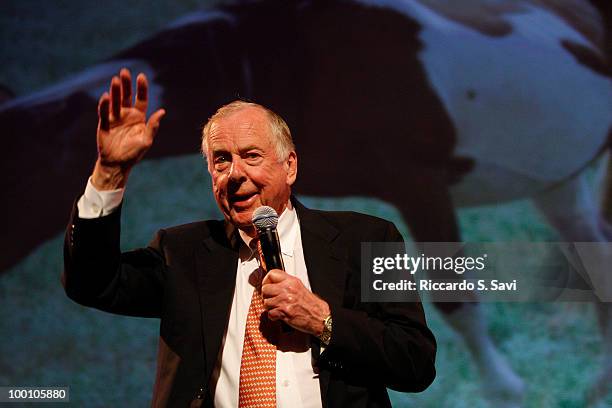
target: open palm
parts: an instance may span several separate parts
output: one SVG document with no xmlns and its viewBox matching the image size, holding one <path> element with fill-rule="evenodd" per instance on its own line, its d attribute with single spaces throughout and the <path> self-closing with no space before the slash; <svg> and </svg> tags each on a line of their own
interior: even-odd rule
<svg viewBox="0 0 612 408">
<path fill-rule="evenodd" d="M 152 114 L 147 122 L 146 113 L 148 101 L 148 86 L 146 76 L 142 73 L 137 76 L 136 98 L 133 103 L 132 92 L 132 83 L 130 71 L 124 68 L 119 75 L 112 78 L 110 89 L 110 93 L 106 92 L 100 98 L 98 108 L 99 120 L 97 134 L 98 158 L 97 169 L 103 169 L 107 172 L 122 173 L 126 177 L 132 167 L 141 159 L 151 146 L 165 111 L 161 109 Z"/>
</svg>

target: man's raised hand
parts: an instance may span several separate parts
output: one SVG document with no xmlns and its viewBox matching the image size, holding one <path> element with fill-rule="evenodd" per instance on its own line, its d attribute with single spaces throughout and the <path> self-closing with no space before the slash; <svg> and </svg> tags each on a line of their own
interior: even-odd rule
<svg viewBox="0 0 612 408">
<path fill-rule="evenodd" d="M 132 81 L 130 71 L 124 67 L 118 76 L 112 78 L 109 92 L 105 92 L 100 98 L 98 106 L 98 114 L 99 118 L 97 134 L 98 158 L 92 176 L 92 183 L 98 190 L 110 190 L 124 187 L 131 168 L 140 161 L 151 146 L 160 124 L 160 120 L 165 114 L 165 109 L 159 109 L 146 120 L 146 113 L 148 102 L 148 83 L 145 75 L 141 72 L 137 78 L 136 95 L 134 103 L 132 99 Z"/>
</svg>

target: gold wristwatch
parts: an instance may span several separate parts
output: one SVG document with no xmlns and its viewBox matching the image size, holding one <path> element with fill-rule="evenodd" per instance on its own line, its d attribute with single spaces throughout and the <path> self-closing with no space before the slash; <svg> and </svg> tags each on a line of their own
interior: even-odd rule
<svg viewBox="0 0 612 408">
<path fill-rule="evenodd" d="M 324 325 L 323 329 L 321 333 L 318 337 L 321 342 L 326 346 L 330 344 L 332 332 L 332 318 L 331 314 L 326 317 L 324 321 Z"/>
</svg>

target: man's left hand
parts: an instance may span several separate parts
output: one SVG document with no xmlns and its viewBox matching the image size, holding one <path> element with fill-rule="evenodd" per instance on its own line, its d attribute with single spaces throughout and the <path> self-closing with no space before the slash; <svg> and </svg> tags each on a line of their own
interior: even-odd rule
<svg viewBox="0 0 612 408">
<path fill-rule="evenodd" d="M 287 273 L 283 270 L 275 269 L 268 272 L 262 282 L 262 293 L 264 300 L 264 305 L 268 311 L 269 320 L 281 320 L 297 330 L 318 336 L 322 333 L 325 318 L 330 315 L 330 309 L 328 304 L 305 287 L 300 279 Z"/>
</svg>

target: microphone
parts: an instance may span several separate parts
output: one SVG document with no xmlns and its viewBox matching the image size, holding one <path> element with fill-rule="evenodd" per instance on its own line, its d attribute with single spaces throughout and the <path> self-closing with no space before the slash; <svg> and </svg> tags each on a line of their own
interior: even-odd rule
<svg viewBox="0 0 612 408">
<path fill-rule="evenodd" d="M 273 269 L 278 269 L 285 270 L 281 254 L 281 250 L 279 236 L 276 228 L 278 223 L 278 215 L 272 207 L 266 206 L 261 206 L 254 211 L 252 217 L 252 222 L 257 231 L 261 248 L 261 252 L 260 256 L 263 268 L 267 272 Z"/>
<path fill-rule="evenodd" d="M 266 206 L 261 206 L 254 211 L 252 217 L 252 222 L 256 229 L 258 234 L 261 249 L 260 256 L 260 260 L 263 268 L 266 273 L 273 269 L 278 269 L 285 270 L 281 252 L 280 241 L 276 227 L 278 224 L 278 214 L 272 207 Z M 283 333 L 291 333 L 294 329 L 290 326 L 282 321 L 280 326 Z"/>
</svg>

